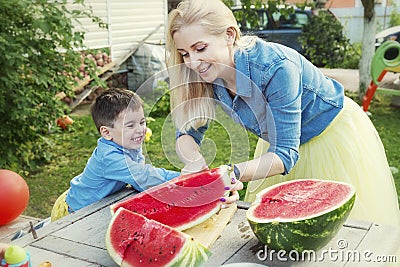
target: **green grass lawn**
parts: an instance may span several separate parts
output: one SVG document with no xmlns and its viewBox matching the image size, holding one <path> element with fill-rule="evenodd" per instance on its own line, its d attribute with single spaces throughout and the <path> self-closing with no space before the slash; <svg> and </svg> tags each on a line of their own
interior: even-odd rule
<svg viewBox="0 0 400 267">
<path fill-rule="evenodd" d="M 96 145 L 99 135 L 89 115 L 85 113 L 72 115 L 75 122 L 72 128 L 66 131 L 57 130 L 48 136 L 49 141 L 52 145 L 53 160 L 24 176 L 30 189 L 30 202 L 23 214 L 46 219 L 50 214 L 52 206 L 58 196 L 68 188 L 70 179 L 81 172 Z M 205 137 L 205 142 L 202 148 L 203 152 L 210 167 L 216 167 L 222 164 L 227 164 L 231 160 L 236 163 L 252 156 L 258 139 L 253 135 L 247 133 L 239 126 L 227 120 L 231 120 L 218 112 L 218 123 L 213 123 Z M 372 114 L 371 118 L 381 136 L 386 149 L 389 165 L 400 170 L 400 108 L 390 107 L 388 99 L 379 98 L 373 102 L 370 110 Z M 174 129 L 168 122 L 161 118 L 157 118 L 147 125 L 154 131 L 150 142 L 146 143 L 144 149 L 147 162 L 159 167 L 170 169 L 179 170 L 182 166 L 177 159 L 174 150 Z M 397 191 L 400 192 L 400 173 L 394 174 Z"/>
</svg>

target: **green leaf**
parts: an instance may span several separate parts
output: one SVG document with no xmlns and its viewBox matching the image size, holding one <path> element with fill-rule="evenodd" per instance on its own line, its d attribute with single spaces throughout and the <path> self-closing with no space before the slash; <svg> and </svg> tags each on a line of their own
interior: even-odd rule
<svg viewBox="0 0 400 267">
<path fill-rule="evenodd" d="M 91 10 L 84 6 L 84 1 L 75 1 L 78 6 L 74 8 L 84 11 L 75 12 L 66 0 L 51 1 L 45 0 L 0 0 L 0 59 L 1 68 L 0 73 L 0 123 L 2 127 L 0 134 L 2 145 L 0 152 L 0 168 L 17 164 L 21 166 L 33 166 L 34 162 L 49 158 L 50 153 L 44 149 L 47 145 L 42 136 L 48 134 L 49 125 L 54 122 L 56 118 L 67 112 L 69 108 L 61 101 L 55 97 L 57 93 L 64 92 L 68 95 L 73 96 L 72 84 L 62 73 L 75 73 L 80 65 L 80 54 L 74 51 L 78 48 L 84 48 L 83 44 L 84 32 L 75 32 L 73 22 L 80 18 L 87 17 L 100 23 L 100 19 L 92 15 Z M 63 54 L 59 51 L 68 51 Z M 82 16 L 77 18 L 76 14 Z"/>
</svg>

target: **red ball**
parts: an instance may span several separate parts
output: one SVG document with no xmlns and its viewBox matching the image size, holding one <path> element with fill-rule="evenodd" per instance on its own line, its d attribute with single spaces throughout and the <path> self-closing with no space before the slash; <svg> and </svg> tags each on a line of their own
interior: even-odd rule
<svg viewBox="0 0 400 267">
<path fill-rule="evenodd" d="M 0 225 L 7 224 L 15 219 L 24 211 L 28 204 L 29 200 L 29 190 L 28 186 L 25 181 L 21 176 L 14 172 L 9 170 L 0 169 Z"/>
</svg>

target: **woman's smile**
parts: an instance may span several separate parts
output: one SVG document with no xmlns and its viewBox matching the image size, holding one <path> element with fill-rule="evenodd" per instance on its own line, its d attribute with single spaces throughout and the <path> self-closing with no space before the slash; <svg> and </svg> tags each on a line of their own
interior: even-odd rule
<svg viewBox="0 0 400 267">
<path fill-rule="evenodd" d="M 198 70 L 199 73 L 202 74 L 206 72 L 211 66 L 211 64 L 210 64 L 207 66 L 203 67 Z"/>
</svg>

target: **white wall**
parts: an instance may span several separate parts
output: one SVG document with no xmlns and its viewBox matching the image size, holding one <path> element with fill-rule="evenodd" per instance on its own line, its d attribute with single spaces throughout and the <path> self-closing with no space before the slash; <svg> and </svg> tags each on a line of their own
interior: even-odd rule
<svg viewBox="0 0 400 267">
<path fill-rule="evenodd" d="M 113 59 L 123 57 L 132 47 L 143 39 L 159 25 L 163 24 L 159 31 L 148 39 L 147 42 L 156 43 L 164 42 L 164 27 L 166 19 L 165 15 L 166 5 L 166 1 L 162 0 L 107 0 L 111 2 L 110 6 L 111 14 L 111 42 Z"/>
<path fill-rule="evenodd" d="M 361 7 L 349 8 L 329 8 L 336 16 L 341 22 L 345 29 L 345 33 L 352 43 L 357 42 L 361 42 L 362 39 L 363 29 L 364 10 L 362 6 Z M 381 5 L 375 7 L 376 16 L 377 24 L 377 32 L 381 31 L 389 27 L 390 14 L 394 8 L 399 15 L 400 13 L 400 7 L 386 6 L 379 6 Z"/>
<path fill-rule="evenodd" d="M 166 20 L 167 0 L 86 0 L 84 5 L 91 6 L 94 14 L 99 17 L 105 22 L 109 24 L 109 29 L 101 29 L 89 19 L 81 19 L 82 26 L 78 26 L 78 29 L 84 29 L 86 33 L 85 38 L 85 45 L 91 48 L 96 48 L 109 47 L 111 51 L 112 60 L 115 61 L 122 58 L 136 45 L 142 40 L 159 25 L 163 24 L 158 31 L 145 41 L 151 43 L 164 43 L 164 27 Z"/>
</svg>

